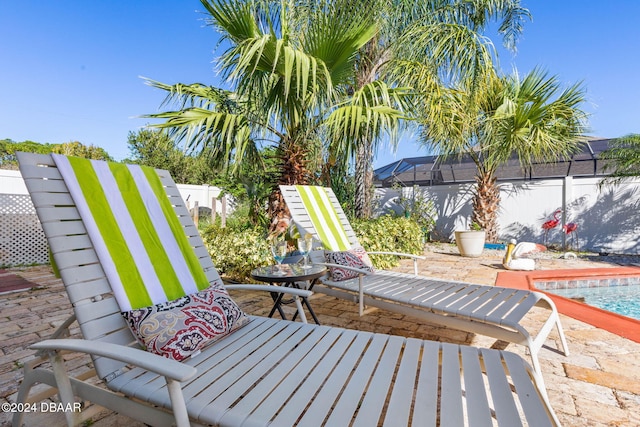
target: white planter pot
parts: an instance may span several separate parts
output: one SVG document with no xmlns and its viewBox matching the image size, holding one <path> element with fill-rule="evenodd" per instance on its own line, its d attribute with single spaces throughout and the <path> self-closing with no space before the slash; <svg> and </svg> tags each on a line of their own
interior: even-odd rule
<svg viewBox="0 0 640 427">
<path fill-rule="evenodd" d="M 461 256 L 468 257 L 477 257 L 481 255 L 484 249 L 485 237 L 485 231 L 466 230 L 464 231 L 455 231 L 455 240 Z"/>
</svg>

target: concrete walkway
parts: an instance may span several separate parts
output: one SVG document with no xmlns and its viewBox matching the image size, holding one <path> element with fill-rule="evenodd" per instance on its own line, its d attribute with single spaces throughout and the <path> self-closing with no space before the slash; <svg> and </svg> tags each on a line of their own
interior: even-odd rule
<svg viewBox="0 0 640 427">
<path fill-rule="evenodd" d="M 640 426 L 640 344 L 565 316 L 561 316 L 572 356 L 565 357 L 555 352 L 557 335 L 552 331 L 547 349 L 543 349 L 539 356 L 551 402 L 564 426 Z M 0 340 L 2 347 L 0 358 L 0 403 L 13 403 L 22 374 L 21 363 L 33 357 L 33 351 L 27 349 L 28 345 L 45 338 L 70 315 L 71 309 L 60 281 L 53 276 L 47 266 L 11 270 L 34 284 L 34 289 L 0 295 L 1 319 Z M 409 317 L 379 310 L 359 318 L 356 304 L 316 294 L 312 298 L 312 304 L 322 323 L 335 326 L 487 347 L 496 344 L 489 338 L 440 327 L 434 327 Z M 487 251 L 479 258 L 461 258 L 450 244 L 432 244 L 425 253 L 427 259 L 420 262 L 420 274 L 432 277 L 492 285 L 501 269 L 500 263 L 503 253 L 499 251 Z M 614 267 L 619 263 L 634 262 L 626 258 L 604 257 L 584 257 L 566 260 L 551 254 L 538 261 L 538 269 L 552 269 Z M 232 295 L 249 314 L 266 315 L 271 307 L 270 298 L 263 294 L 250 292 L 236 293 Z M 92 416 L 92 426 L 143 425 L 108 411 L 91 407 L 97 412 Z M 33 413 L 25 415 L 25 426 L 64 425 L 62 413 Z M 72 371 L 79 373 L 89 369 L 90 363 L 86 356 L 69 355 L 68 361 Z M 534 312 L 525 324 L 534 329 L 541 321 Z M 520 346 L 511 345 L 508 349 L 529 359 Z M 3 412 L 0 418 L 0 425 L 8 425 L 11 415 Z M 405 262 L 396 270 L 411 272 L 412 267 L 409 262 Z"/>
</svg>

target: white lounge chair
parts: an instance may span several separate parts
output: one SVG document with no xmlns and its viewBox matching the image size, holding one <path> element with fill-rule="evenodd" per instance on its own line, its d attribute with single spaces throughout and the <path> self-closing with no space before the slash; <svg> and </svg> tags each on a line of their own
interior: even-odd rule
<svg viewBox="0 0 640 427">
<path fill-rule="evenodd" d="M 114 276 L 112 269 L 121 269 L 126 262 L 121 254 L 132 250 L 132 240 L 143 240 L 144 251 L 170 250 L 168 246 L 189 242 L 171 258 L 170 267 L 178 272 L 183 259 L 195 259 L 209 282 L 219 287 L 218 275 L 171 177 L 164 171 L 144 170 L 162 185 L 154 194 L 143 194 L 144 206 L 121 217 L 118 198 L 127 199 L 131 195 L 103 189 L 110 167 L 103 162 L 82 163 L 82 167 L 100 169 L 98 182 L 77 178 L 87 191 L 109 197 L 108 212 L 87 210 L 85 204 L 92 204 L 69 194 L 74 185 L 51 156 L 18 153 L 20 168 L 44 229 L 84 339 L 63 338 L 72 318 L 54 338 L 31 346 L 39 350 L 44 358 L 27 364 L 17 401 L 28 402 L 30 389 L 36 382 L 54 386 L 63 405 L 73 402 L 76 396 L 153 426 L 203 424 L 227 426 L 414 425 L 559 425 L 537 373 L 520 357 L 509 352 L 449 344 L 251 316 L 248 323 L 188 358 L 178 362 L 141 349 L 123 317 L 121 304 L 133 303 L 140 295 L 128 295 L 124 303 L 118 293 L 129 286 L 116 283 L 137 270 L 144 277 L 142 253 L 131 253 L 137 260 Z M 101 386 L 91 385 L 89 379 L 68 376 L 62 354 L 67 351 L 90 353 Z M 123 226 L 96 232 L 93 228 L 113 212 L 119 225 L 132 219 L 135 227 L 125 231 Z M 158 203 L 166 207 L 168 200 L 172 208 L 151 218 L 154 227 L 146 227 L 143 210 Z M 99 246 L 121 244 L 123 239 L 102 243 L 122 231 L 125 235 L 121 252 L 105 256 Z M 81 413 L 66 413 L 69 425 L 80 422 Z M 150 248 L 146 245 L 157 236 L 164 244 Z M 311 292 L 286 288 L 296 296 L 308 296 Z M 52 370 L 37 365 L 47 358 L 52 362 Z M 148 293 L 159 289 L 144 281 Z M 15 415 L 14 426 L 20 426 L 22 414 Z M 151 262 L 151 269 L 166 268 Z M 180 287 L 188 287 L 188 280 L 179 282 Z"/>
<path fill-rule="evenodd" d="M 370 306 L 417 317 L 428 322 L 492 337 L 506 342 L 524 345 L 529 349 L 534 369 L 541 374 L 538 354 L 555 324 L 559 333 L 563 354 L 568 355 L 568 347 L 555 305 L 549 298 L 540 293 L 499 287 L 440 280 L 418 276 L 414 257 L 414 275 L 385 271 L 360 271 L 358 277 L 342 281 L 332 280 L 331 276 L 324 277 L 320 283 L 325 286 L 316 286 L 313 291 L 358 302 L 360 306 L 360 315 L 364 313 L 365 306 Z M 295 225 L 305 232 L 310 233 L 329 251 L 344 251 L 360 245 L 350 223 L 332 189 L 314 186 L 280 186 Z M 548 317 L 534 337 L 520 322 L 535 306 L 548 310 Z M 310 258 L 317 263 L 326 263 L 323 251 L 312 253 Z"/>
</svg>

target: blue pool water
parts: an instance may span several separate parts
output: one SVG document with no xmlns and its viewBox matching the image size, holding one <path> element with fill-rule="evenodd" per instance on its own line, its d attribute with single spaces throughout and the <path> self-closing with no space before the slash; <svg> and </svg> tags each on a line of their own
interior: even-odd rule
<svg viewBox="0 0 640 427">
<path fill-rule="evenodd" d="M 536 288 L 559 295 L 567 298 L 576 299 L 590 305 L 625 316 L 640 320 L 640 278 L 632 278 L 612 279 L 591 279 L 544 282 L 536 282 Z"/>
</svg>

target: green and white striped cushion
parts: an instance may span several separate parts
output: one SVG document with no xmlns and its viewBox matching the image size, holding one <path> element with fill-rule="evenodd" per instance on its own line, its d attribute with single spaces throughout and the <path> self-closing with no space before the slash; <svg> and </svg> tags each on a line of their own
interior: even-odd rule
<svg viewBox="0 0 640 427">
<path fill-rule="evenodd" d="M 309 186 L 297 185 L 296 189 L 309 216 L 318 237 L 326 249 L 333 251 L 342 251 L 349 250 L 351 246 L 346 233 L 337 212 L 331 202 L 325 188 L 318 186 Z"/>
<path fill-rule="evenodd" d="M 209 283 L 154 168 L 54 155 L 56 164 L 62 175 L 81 216 L 122 312 L 174 300 L 209 287 Z"/>
</svg>

